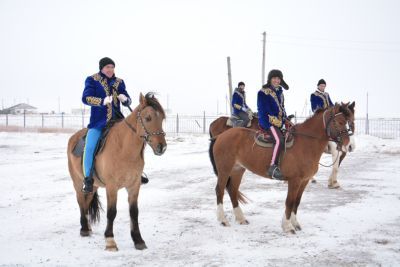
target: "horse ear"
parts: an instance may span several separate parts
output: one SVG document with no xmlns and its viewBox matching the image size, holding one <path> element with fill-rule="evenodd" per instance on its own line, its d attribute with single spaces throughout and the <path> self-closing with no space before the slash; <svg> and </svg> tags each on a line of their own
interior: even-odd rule
<svg viewBox="0 0 400 267">
<path fill-rule="evenodd" d="M 349 105 L 349 109 L 354 113 L 355 102 L 354 101 Z"/>
<path fill-rule="evenodd" d="M 341 105 L 337 102 L 336 102 L 333 108 L 334 108 L 334 113 L 338 113 L 341 107 Z"/>
<path fill-rule="evenodd" d="M 147 102 L 145 97 L 144 97 L 142 93 L 140 93 L 139 100 L 140 105 L 145 106 L 146 106 Z"/>
</svg>

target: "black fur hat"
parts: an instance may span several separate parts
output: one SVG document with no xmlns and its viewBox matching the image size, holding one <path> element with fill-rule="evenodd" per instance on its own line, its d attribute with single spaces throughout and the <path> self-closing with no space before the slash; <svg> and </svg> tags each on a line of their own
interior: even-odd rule
<svg viewBox="0 0 400 267">
<path fill-rule="evenodd" d="M 326 86 L 326 83 L 324 79 L 320 79 L 318 82 L 317 86 L 319 86 L 321 84 L 325 84 Z"/>
<path fill-rule="evenodd" d="M 272 86 L 271 85 L 271 79 L 275 77 L 279 77 L 281 80 L 281 86 L 288 91 L 289 87 L 286 83 L 283 78 L 283 75 L 281 71 L 276 69 L 274 69 L 269 72 L 268 77 L 267 84 L 262 87 L 265 88 Z"/>
<path fill-rule="evenodd" d="M 111 58 L 105 57 L 103 58 L 99 61 L 99 70 L 102 70 L 106 65 L 110 64 L 114 65 L 115 68 L 115 64 L 114 62 Z"/>
</svg>

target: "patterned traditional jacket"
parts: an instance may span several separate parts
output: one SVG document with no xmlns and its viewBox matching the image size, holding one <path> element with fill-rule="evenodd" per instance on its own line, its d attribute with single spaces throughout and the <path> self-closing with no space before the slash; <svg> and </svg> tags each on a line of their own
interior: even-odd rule
<svg viewBox="0 0 400 267">
<path fill-rule="evenodd" d="M 248 108 L 247 104 L 246 103 L 246 99 L 245 92 L 240 92 L 240 88 L 236 88 L 233 95 L 232 100 L 232 107 L 233 113 L 234 115 L 238 115 L 240 111 L 243 111 L 243 107 Z"/>
<path fill-rule="evenodd" d="M 120 100 L 116 97 L 120 94 L 124 94 L 128 99 L 126 104 L 130 105 L 131 101 L 130 97 L 126 90 L 124 81 L 122 79 L 115 77 L 115 76 L 109 79 L 102 73 L 100 72 L 88 77 L 85 82 L 85 87 L 83 93 L 82 100 L 84 104 L 91 106 L 91 111 L 90 122 L 87 127 L 90 128 L 103 128 L 112 118 L 114 114 L 111 104 L 103 105 L 104 98 L 107 96 L 113 96 L 113 100 L 112 104 L 114 107 L 114 109 L 120 111 Z"/>
<path fill-rule="evenodd" d="M 272 87 L 263 88 L 258 92 L 257 101 L 259 121 L 259 125 L 262 129 L 267 130 L 272 126 L 276 126 L 276 127 L 280 128 L 284 125 L 284 121 L 286 118 L 286 114 L 284 106 L 284 97 L 282 88 L 280 87 L 276 89 Z"/>
<path fill-rule="evenodd" d="M 324 109 L 330 106 L 333 106 L 333 104 L 328 93 L 326 92 L 322 92 L 318 90 L 317 90 L 312 94 L 311 95 L 310 100 L 311 102 L 312 110 L 314 113 L 317 109 L 322 108 Z"/>
</svg>

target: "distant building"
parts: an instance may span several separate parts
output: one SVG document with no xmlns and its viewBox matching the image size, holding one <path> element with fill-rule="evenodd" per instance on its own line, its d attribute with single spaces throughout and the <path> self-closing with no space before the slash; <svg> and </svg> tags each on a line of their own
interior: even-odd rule
<svg viewBox="0 0 400 267">
<path fill-rule="evenodd" d="M 26 114 L 30 114 L 37 113 L 37 108 L 25 103 L 21 103 L 2 110 L 0 110 L 0 114 L 24 114 L 24 111 Z"/>
</svg>

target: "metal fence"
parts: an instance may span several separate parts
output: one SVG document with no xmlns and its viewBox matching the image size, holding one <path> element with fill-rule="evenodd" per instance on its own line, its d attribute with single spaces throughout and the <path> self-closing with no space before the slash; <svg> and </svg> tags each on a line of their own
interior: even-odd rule
<svg viewBox="0 0 400 267">
<path fill-rule="evenodd" d="M 76 129 L 85 128 L 89 121 L 89 115 L 51 114 L 21 114 L 17 115 L 7 114 L 0 114 L 0 126 L 5 127 L 38 128 Z M 164 131 L 170 134 L 190 133 L 205 134 L 209 132 L 209 124 L 220 116 L 212 115 L 206 115 L 204 112 L 203 115 L 196 116 L 188 115 L 168 115 L 164 123 Z M 385 118 L 373 119 L 357 118 L 355 122 L 356 130 L 356 134 L 367 134 L 378 137 L 395 139 L 400 138 L 400 118 Z M 304 121 L 305 117 L 298 117 L 293 120 L 298 123 Z"/>
</svg>

